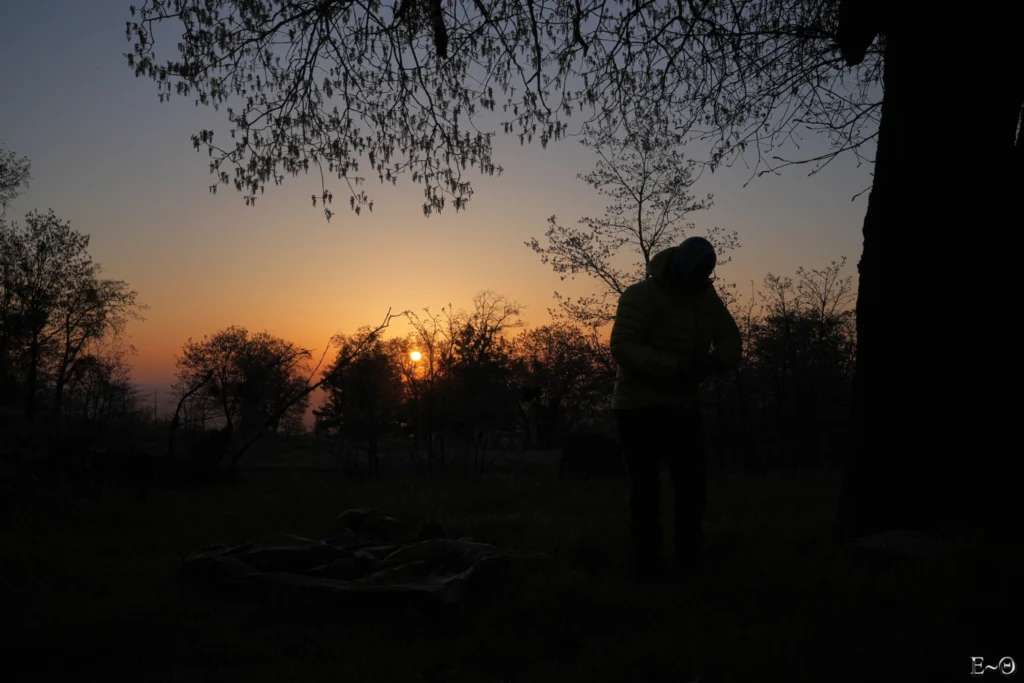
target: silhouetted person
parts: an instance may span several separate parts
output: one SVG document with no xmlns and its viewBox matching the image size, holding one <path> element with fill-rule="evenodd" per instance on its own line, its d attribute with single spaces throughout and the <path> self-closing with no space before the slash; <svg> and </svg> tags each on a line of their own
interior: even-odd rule
<svg viewBox="0 0 1024 683">
<path fill-rule="evenodd" d="M 633 572 L 640 581 L 662 577 L 659 474 L 661 460 L 667 461 L 674 492 L 674 560 L 671 573 L 679 579 L 700 570 L 704 540 L 701 522 L 706 502 L 705 441 L 699 394 L 701 383 L 711 373 L 724 373 L 740 364 L 742 341 L 737 325 L 714 288 L 711 277 L 718 258 L 713 247 L 705 238 L 693 237 L 654 256 L 648 266 L 646 279 L 627 288 L 620 297 L 611 337 L 611 350 L 618 367 L 613 401 L 624 455 L 631 480 L 631 535 Z"/>
</svg>

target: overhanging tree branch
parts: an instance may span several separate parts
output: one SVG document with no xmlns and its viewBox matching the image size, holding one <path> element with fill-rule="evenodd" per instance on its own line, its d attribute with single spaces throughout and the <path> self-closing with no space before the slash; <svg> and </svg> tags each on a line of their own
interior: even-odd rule
<svg viewBox="0 0 1024 683">
<path fill-rule="evenodd" d="M 708 143 L 707 155 L 698 161 L 712 170 L 754 152 L 754 171 L 777 169 L 767 151 L 792 141 L 799 130 L 818 130 L 831 137 L 835 155 L 858 150 L 873 140 L 880 98 L 881 49 L 872 38 L 857 45 L 858 59 L 849 61 L 840 45 L 838 0 L 705 0 L 697 3 L 674 0 L 452 0 L 440 11 L 433 0 L 410 0 L 366 4 L 345 0 L 148 0 L 127 25 L 126 36 L 134 45 L 126 57 L 136 76 L 153 80 L 163 101 L 176 94 L 203 106 L 227 107 L 233 145 L 215 145 L 213 129 L 202 130 L 193 137 L 194 148 L 207 150 L 216 187 L 232 184 L 251 204 L 267 185 L 320 168 L 323 211 L 330 218 L 330 175 L 350 187 L 349 206 L 357 212 L 372 201 L 360 187 L 363 162 L 383 183 L 394 184 L 403 173 L 424 186 L 426 216 L 443 209 L 450 200 L 459 211 L 473 194 L 464 172 L 471 167 L 488 176 L 502 170 L 492 159 L 493 134 L 518 135 L 523 144 L 537 139 L 543 145 L 569 134 L 570 124 L 616 119 L 621 126 L 651 118 L 662 119 L 687 140 Z M 155 34 L 168 25 L 185 33 L 176 57 L 157 56 Z"/>
</svg>

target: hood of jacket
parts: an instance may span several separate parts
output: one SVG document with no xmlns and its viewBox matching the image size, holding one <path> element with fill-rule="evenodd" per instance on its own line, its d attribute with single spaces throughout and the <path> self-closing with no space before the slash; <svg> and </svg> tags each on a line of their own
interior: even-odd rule
<svg viewBox="0 0 1024 683">
<path fill-rule="evenodd" d="M 648 264 L 646 271 L 648 276 L 655 279 L 674 290 L 680 290 L 680 278 L 686 278 L 692 269 L 696 267 L 703 258 L 716 258 L 713 247 L 701 238 L 691 243 L 683 242 L 689 248 L 683 249 L 683 245 L 669 247 L 657 253 Z M 701 283 L 693 283 L 699 289 L 703 289 L 712 284 L 715 279 L 709 278 Z"/>
</svg>

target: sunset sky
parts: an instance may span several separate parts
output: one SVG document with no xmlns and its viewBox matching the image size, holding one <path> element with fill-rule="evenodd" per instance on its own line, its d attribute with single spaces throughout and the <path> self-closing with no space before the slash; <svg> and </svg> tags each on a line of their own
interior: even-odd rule
<svg viewBox="0 0 1024 683">
<path fill-rule="evenodd" d="M 287 177 L 283 187 L 269 187 L 253 209 L 230 187 L 210 195 L 207 156 L 193 151 L 189 136 L 203 127 L 227 132 L 226 114 L 179 98 L 160 104 L 152 80 L 135 78 L 122 54 L 130 48 L 123 33 L 131 0 L 3 0 L 0 13 L 0 142 L 32 161 L 32 186 L 7 209 L 7 220 L 21 220 L 30 209 L 52 210 L 91 237 L 90 252 L 109 276 L 127 280 L 149 307 L 145 321 L 130 326 L 136 380 L 146 387 L 165 385 L 173 373 L 174 355 L 188 337 L 198 338 L 233 324 L 270 332 L 320 351 L 331 334 L 379 322 L 387 310 L 466 307 L 475 293 L 487 288 L 521 302 L 529 325 L 545 324 L 553 292 L 583 293 L 591 289 L 586 280 L 567 286 L 523 242 L 542 235 L 551 214 L 566 223 L 603 212 L 603 199 L 575 175 L 591 170 L 595 158 L 574 139 L 523 148 L 513 138 L 498 138 L 493 161 L 506 169 L 502 178 L 472 177 L 476 193 L 467 211 L 423 218 L 422 188 L 403 176 L 396 187 L 366 183 L 376 206 L 358 217 L 347 210 L 347 190 L 335 186 L 337 214 L 329 224 L 309 196 L 319 192 L 319 177 Z M 713 209 L 691 216 L 700 235 L 713 225 L 738 232 L 742 246 L 718 275 L 746 292 L 768 272 L 791 276 L 798 266 L 819 267 L 845 255 L 849 260 L 846 273 L 855 276 L 867 195 L 850 199 L 870 183 L 870 168 L 845 157 L 815 176 L 807 177 L 808 167 L 793 167 L 778 176 L 764 176 L 743 187 L 751 172 L 741 165 L 703 176 L 693 191 L 716 195 Z M 823 152 L 827 141 L 810 133 L 798 154 L 810 156 Z M 405 325 L 392 325 L 395 333 L 407 333 Z"/>
</svg>

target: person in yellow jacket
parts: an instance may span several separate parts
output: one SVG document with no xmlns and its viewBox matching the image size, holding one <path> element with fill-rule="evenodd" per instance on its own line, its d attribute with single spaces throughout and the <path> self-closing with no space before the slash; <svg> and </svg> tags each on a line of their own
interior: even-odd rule
<svg viewBox="0 0 1024 683">
<path fill-rule="evenodd" d="M 692 237 L 655 255 L 648 264 L 646 279 L 627 288 L 620 297 L 610 339 L 611 351 L 618 367 L 613 399 L 622 450 L 631 481 L 630 515 L 633 571 L 639 580 L 662 579 L 659 472 L 662 459 L 667 462 L 674 493 L 674 557 L 671 574 L 681 578 L 700 570 L 704 540 L 702 519 L 706 504 L 705 438 L 700 407 L 700 386 L 711 374 L 728 372 L 738 366 L 742 353 L 742 338 L 734 319 L 713 286 L 712 274 L 718 259 L 713 246 L 704 238 Z"/>
</svg>

